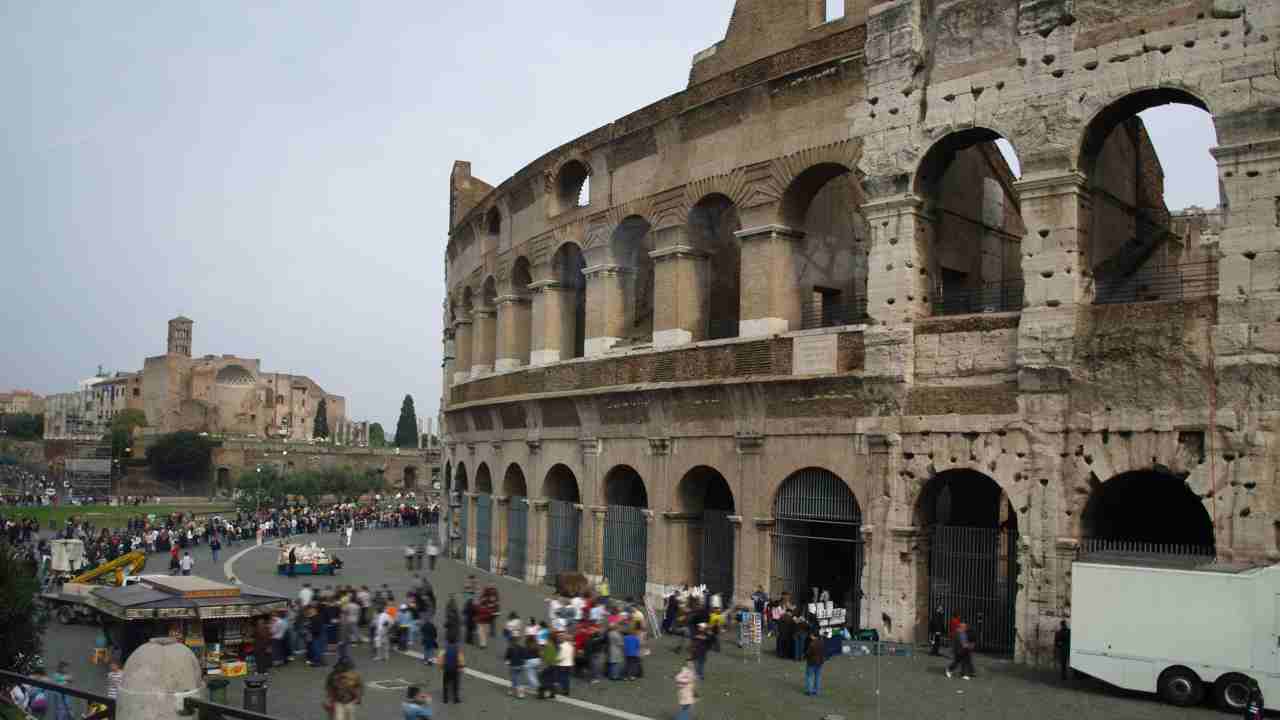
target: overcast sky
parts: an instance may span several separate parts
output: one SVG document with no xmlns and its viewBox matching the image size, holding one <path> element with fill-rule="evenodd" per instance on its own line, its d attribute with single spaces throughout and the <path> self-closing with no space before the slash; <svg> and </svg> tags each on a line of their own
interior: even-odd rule
<svg viewBox="0 0 1280 720">
<path fill-rule="evenodd" d="M 471 3 L 412 0 L 365 2 L 93 2 L 0 0 L 0 154 L 0 391 L 21 386 L 44 394 L 69 390 L 97 369 L 137 370 L 145 357 L 164 353 L 166 320 L 180 313 L 196 320 L 193 352 L 259 357 L 266 371 L 301 373 L 348 399 L 348 414 L 393 425 L 404 393 L 413 393 L 420 415 L 435 415 L 440 395 L 442 261 L 447 232 L 448 176 L 453 160 L 471 160 L 475 175 L 495 184 L 559 144 L 686 86 L 691 55 L 722 38 L 734 0 L 650 0 L 645 3 L 556 0 Z M 1203 149 L 1212 144 L 1211 130 L 1199 111 L 1181 110 L 1147 118 L 1170 181 L 1169 206 L 1216 205 L 1216 171 Z"/>
</svg>

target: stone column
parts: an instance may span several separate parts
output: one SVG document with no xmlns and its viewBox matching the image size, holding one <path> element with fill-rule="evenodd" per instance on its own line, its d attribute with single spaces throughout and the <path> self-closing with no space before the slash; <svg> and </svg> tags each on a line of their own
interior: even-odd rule
<svg viewBox="0 0 1280 720">
<path fill-rule="evenodd" d="M 530 351 L 532 316 L 532 304 L 529 297 L 522 295 L 504 295 L 497 298 L 498 345 L 494 370 L 498 372 L 506 372 L 516 370 L 526 364 Z"/>
<path fill-rule="evenodd" d="M 493 496 L 493 542 L 492 555 L 494 560 L 491 566 L 495 574 L 504 575 L 507 567 L 508 511 L 511 502 L 519 500 L 505 496 Z"/>
<path fill-rule="evenodd" d="M 483 306 L 473 310 L 474 328 L 472 340 L 473 348 L 471 361 L 471 378 L 478 377 L 492 373 L 494 368 L 496 332 L 496 312 L 493 307 Z"/>
<path fill-rule="evenodd" d="M 541 365 L 555 363 L 572 356 L 573 350 L 574 324 L 573 290 L 553 281 L 538 281 L 529 286 L 533 294 L 532 304 L 531 365 Z"/>
<path fill-rule="evenodd" d="M 801 329 L 801 297 L 796 285 L 798 253 L 797 244 L 803 240 L 805 233 L 780 225 L 767 225 L 741 230 L 735 233 L 741 244 L 741 268 L 739 337 L 765 336 Z"/>
<path fill-rule="evenodd" d="M 454 380 L 456 353 L 454 335 L 455 332 L 453 327 L 445 327 L 444 332 L 442 365 L 443 367 L 443 381 L 445 387 L 451 386 Z M 444 396 L 448 399 L 447 391 Z"/>
<path fill-rule="evenodd" d="M 656 551 L 661 544 L 654 530 L 654 513 L 652 509 L 645 508 L 641 511 L 646 527 L 646 558 L 644 598 L 651 601 L 655 596 L 660 600 L 662 596 L 664 587 L 661 582 L 655 582 L 656 569 L 661 564 Z"/>
<path fill-rule="evenodd" d="M 744 560 L 744 540 L 750 532 L 744 533 L 743 517 L 739 515 L 731 515 L 728 520 L 733 524 L 734 532 L 733 542 L 734 552 L 733 583 L 732 593 L 736 603 L 746 605 L 745 601 L 755 589 L 749 582 L 744 582 L 744 571 L 747 566 Z"/>
<path fill-rule="evenodd" d="M 549 499 L 530 499 L 529 544 L 526 551 L 527 563 L 527 581 L 534 584 L 544 582 L 547 572 L 546 541 L 549 524 Z"/>
<path fill-rule="evenodd" d="M 684 227 L 666 229 L 661 235 L 667 236 L 662 247 L 649 253 L 653 260 L 655 277 L 654 300 L 655 307 L 653 345 L 659 348 L 687 344 L 705 339 L 707 334 L 708 254 L 685 243 Z"/>
<path fill-rule="evenodd" d="M 590 523 L 584 523 L 586 532 L 590 533 L 590 543 L 585 557 L 583 557 L 580 549 L 580 562 L 583 574 L 593 583 L 597 583 L 604 574 L 603 558 L 604 536 L 607 506 L 589 506 L 584 509 L 590 512 Z"/>
<path fill-rule="evenodd" d="M 771 534 L 776 524 L 775 518 L 769 517 L 755 517 L 752 522 L 753 528 L 754 542 L 750 547 L 754 555 L 753 562 L 749 564 L 751 572 L 749 580 L 751 585 L 762 585 L 770 595 L 776 597 L 782 590 L 771 588 L 772 548 Z"/>
<path fill-rule="evenodd" d="M 469 492 L 464 494 L 463 505 L 463 510 L 466 514 L 466 556 L 464 560 L 465 565 L 474 567 L 476 563 L 476 547 L 477 529 L 478 493 Z"/>
<path fill-rule="evenodd" d="M 586 324 L 584 356 L 591 357 L 601 355 L 622 340 L 633 310 L 627 306 L 627 299 L 634 284 L 634 270 L 614 264 L 602 264 L 588 267 L 583 270 L 586 281 Z"/>
<path fill-rule="evenodd" d="M 455 347 L 456 353 L 454 365 L 453 384 L 465 383 L 471 376 L 472 340 L 472 321 L 468 319 L 459 319 L 454 326 Z"/>
<path fill-rule="evenodd" d="M 871 229 L 871 250 L 868 260 L 868 315 L 887 325 L 909 324 L 916 319 L 929 315 L 933 286 L 938 279 L 933 277 L 934 265 L 930 250 L 932 246 L 932 223 L 924 212 L 922 199 L 913 195 L 904 195 L 870 202 L 863 206 L 863 212 Z"/>
</svg>

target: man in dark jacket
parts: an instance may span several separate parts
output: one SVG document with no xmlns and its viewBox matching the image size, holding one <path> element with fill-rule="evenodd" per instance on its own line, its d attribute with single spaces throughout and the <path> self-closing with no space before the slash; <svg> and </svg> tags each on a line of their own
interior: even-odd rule
<svg viewBox="0 0 1280 720">
<path fill-rule="evenodd" d="M 816 696 L 820 693 L 820 685 L 821 671 L 826 658 L 824 637 L 815 632 L 809 636 L 808 645 L 805 655 L 806 664 L 805 675 L 805 695 Z"/>
<path fill-rule="evenodd" d="M 1055 632 L 1054 639 L 1055 656 L 1060 670 L 1060 676 L 1063 681 L 1067 680 L 1067 676 L 1070 658 L 1070 629 L 1066 621 L 1062 620 L 1060 624 L 1060 628 Z"/>
<path fill-rule="evenodd" d="M 953 671 L 959 668 L 964 679 L 969 680 L 975 674 L 972 659 L 972 652 L 974 645 L 970 638 L 969 626 L 961 621 L 957 626 L 952 638 L 954 657 L 953 661 L 946 669 L 946 674 L 948 678 L 952 677 Z"/>
</svg>

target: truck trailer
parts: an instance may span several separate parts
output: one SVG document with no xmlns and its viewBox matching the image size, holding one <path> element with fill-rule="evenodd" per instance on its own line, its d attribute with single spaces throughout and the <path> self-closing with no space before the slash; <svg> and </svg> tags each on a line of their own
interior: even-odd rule
<svg viewBox="0 0 1280 720">
<path fill-rule="evenodd" d="M 1072 585 L 1070 668 L 1123 689 L 1153 693 L 1173 705 L 1199 704 L 1209 692 L 1222 709 L 1239 714 L 1248 700 L 1251 681 L 1259 684 L 1267 710 L 1280 709 L 1280 566 L 1241 568 L 1209 563 L 1195 568 L 1157 567 L 1121 561 L 1073 562 Z"/>
</svg>

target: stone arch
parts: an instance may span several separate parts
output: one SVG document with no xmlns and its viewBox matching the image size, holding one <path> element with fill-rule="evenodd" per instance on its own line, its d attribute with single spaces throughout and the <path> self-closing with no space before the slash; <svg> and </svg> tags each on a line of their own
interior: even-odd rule
<svg viewBox="0 0 1280 720">
<path fill-rule="evenodd" d="M 487 233 L 492 237 L 496 239 L 500 237 L 502 229 L 502 214 L 496 206 L 492 206 L 487 212 L 485 216 L 485 228 Z"/>
<path fill-rule="evenodd" d="M 692 468 L 684 474 L 678 484 L 673 500 L 675 505 L 674 510 L 683 513 L 701 513 L 705 510 L 715 510 L 732 512 L 736 511 L 736 504 L 732 489 L 722 473 L 710 466 L 700 465 Z"/>
<path fill-rule="evenodd" d="M 1214 522 L 1205 505 L 1205 500 L 1192 489 L 1185 476 L 1180 476 L 1163 467 L 1128 471 L 1101 482 L 1094 480 L 1080 519 L 1082 538 L 1085 542 L 1095 540 L 1121 547 L 1128 543 L 1130 548 L 1170 546 L 1201 549 L 1205 554 L 1213 554 L 1216 543 Z"/>
<path fill-rule="evenodd" d="M 782 224 L 805 235 L 795 242 L 798 248 L 793 286 L 799 295 L 802 329 L 838 326 L 863 321 L 866 312 L 867 272 L 870 248 L 869 229 L 861 211 L 865 198 L 858 176 L 851 166 L 836 162 L 822 162 L 804 169 L 795 176 L 782 194 L 778 216 Z"/>
<path fill-rule="evenodd" d="M 826 590 L 836 607 L 845 608 L 847 624 L 857 627 L 861 617 L 863 558 L 862 509 L 851 487 L 838 475 L 822 467 L 806 467 L 790 474 L 778 485 L 770 506 L 774 523 L 772 542 L 773 547 L 770 583 L 774 596 L 786 592 L 797 603 L 816 602 L 812 589 Z"/>
<path fill-rule="evenodd" d="M 231 469 L 226 466 L 217 467 L 216 474 L 215 489 L 217 494 L 222 495 L 230 492 L 231 486 Z"/>
<path fill-rule="evenodd" d="M 695 339 L 717 339 L 738 337 L 739 331 L 741 300 L 741 255 L 740 244 L 736 234 L 742 227 L 737 204 L 727 195 L 717 192 L 704 196 L 691 206 L 688 217 L 688 238 L 690 245 L 707 257 L 705 286 L 701 288 L 700 306 L 705 312 L 705 325 L 701 333 L 694 332 Z"/>
<path fill-rule="evenodd" d="M 543 498 L 574 503 L 582 503 L 579 484 L 575 474 L 567 465 L 558 462 L 549 469 L 544 479 L 542 493 Z"/>
<path fill-rule="evenodd" d="M 492 494 L 493 490 L 493 486 L 491 474 L 487 462 L 481 462 L 478 466 L 475 475 L 475 492 L 482 494 Z"/>
<path fill-rule="evenodd" d="M 460 305 L 465 317 L 469 320 L 471 312 L 474 308 L 474 304 L 473 291 L 471 285 L 465 285 L 461 292 L 461 301 Z"/>
<path fill-rule="evenodd" d="M 585 356 L 586 322 L 586 289 L 583 271 L 586 267 L 581 247 L 576 242 L 568 241 L 559 246 L 552 258 L 551 268 L 553 281 L 556 287 L 548 289 L 560 294 L 561 359 L 577 358 Z"/>
<path fill-rule="evenodd" d="M 502 494 L 510 498 L 521 497 L 528 497 L 528 492 L 527 485 L 523 471 L 519 464 L 513 462 L 507 468 L 504 474 L 503 487 Z"/>
<path fill-rule="evenodd" d="M 447 492 L 452 490 L 453 482 L 453 470 L 452 461 L 446 461 L 444 469 L 444 490 Z"/>
<path fill-rule="evenodd" d="M 554 189 L 557 214 L 581 207 L 588 207 L 590 203 L 590 179 L 594 171 L 589 162 L 582 158 L 574 157 L 563 161 L 555 171 Z"/>
<path fill-rule="evenodd" d="M 1206 100 L 1185 88 L 1165 86 L 1142 89 L 1113 98 L 1098 108 L 1082 131 L 1074 159 L 1075 166 L 1084 174 L 1090 200 L 1089 228 L 1082 228 L 1083 256 L 1094 282 L 1095 302 L 1108 303 L 1181 299 L 1188 285 L 1207 285 L 1211 274 L 1216 281 L 1216 271 L 1205 261 L 1212 259 L 1194 242 L 1188 242 L 1177 233 L 1165 196 L 1165 171 L 1175 166 L 1162 163 L 1140 112 L 1167 105 L 1189 106 L 1204 112 L 1211 121 L 1213 115 Z M 1216 205 L 1222 205 L 1224 190 L 1220 180 Z M 1165 273 L 1180 272 L 1180 282 Z M 1179 153 L 1198 149 L 1180 148 Z M 1211 147 L 1201 147 L 1206 154 Z M 1217 127 L 1213 144 L 1217 144 Z"/>
<path fill-rule="evenodd" d="M 678 551 L 670 556 L 673 565 L 670 569 L 673 578 L 692 585 L 705 585 L 712 594 L 720 594 L 728 607 L 734 592 L 734 573 L 738 528 L 732 517 L 735 513 L 736 505 L 731 486 L 719 471 L 706 465 L 699 465 L 688 470 L 678 483 L 674 501 L 676 513 L 670 517 L 671 530 L 670 541 Z"/>
<path fill-rule="evenodd" d="M 466 466 L 464 462 L 459 461 L 455 468 L 454 473 L 453 482 L 450 489 L 455 492 L 465 493 L 469 491 L 470 487 Z"/>
<path fill-rule="evenodd" d="M 417 489 L 418 474 L 417 467 L 410 465 L 404 467 L 402 473 L 402 488 L 407 491 L 413 491 Z"/>
<path fill-rule="evenodd" d="M 626 465 L 617 465 L 605 475 L 603 496 L 607 505 L 645 508 L 649 506 L 647 489 L 641 476 L 633 467 Z"/>
<path fill-rule="evenodd" d="M 922 202 L 920 235 L 925 256 L 922 270 L 929 276 L 928 294 L 933 314 L 961 314 L 998 311 L 1021 311 L 1023 304 L 1022 237 L 1026 234 L 1016 182 L 1017 177 L 997 143 L 1007 138 L 987 127 L 976 127 L 949 133 L 936 141 L 920 159 L 913 178 L 913 190 Z M 1015 155 L 1017 149 L 1007 145 Z"/>
<path fill-rule="evenodd" d="M 622 310 L 621 325 L 616 330 L 610 327 L 610 318 L 606 317 L 604 328 L 606 337 L 617 331 L 618 345 L 625 346 L 648 342 L 652 339 L 655 307 L 655 279 L 654 264 L 650 254 L 654 249 L 654 239 L 649 221 L 638 215 L 629 215 L 620 221 L 610 234 L 609 253 L 612 262 L 618 266 L 618 279 Z"/>
<path fill-rule="evenodd" d="M 935 524 L 954 525 L 965 527 L 997 527 L 1010 522 L 1016 530 L 1017 520 L 1010 496 L 998 481 L 980 470 L 964 467 L 957 467 L 941 471 L 931 476 L 921 487 L 913 502 L 913 522 L 916 527 L 927 528 Z"/>
<path fill-rule="evenodd" d="M 511 296 L 502 300 L 508 303 L 507 312 L 499 315 L 500 324 L 510 325 L 499 328 L 500 339 L 504 340 L 503 351 L 498 354 L 506 356 L 498 358 L 497 369 L 508 370 L 531 364 L 532 354 L 532 322 L 530 286 L 533 282 L 532 266 L 527 256 L 521 255 L 513 261 L 508 279 Z"/>
</svg>

